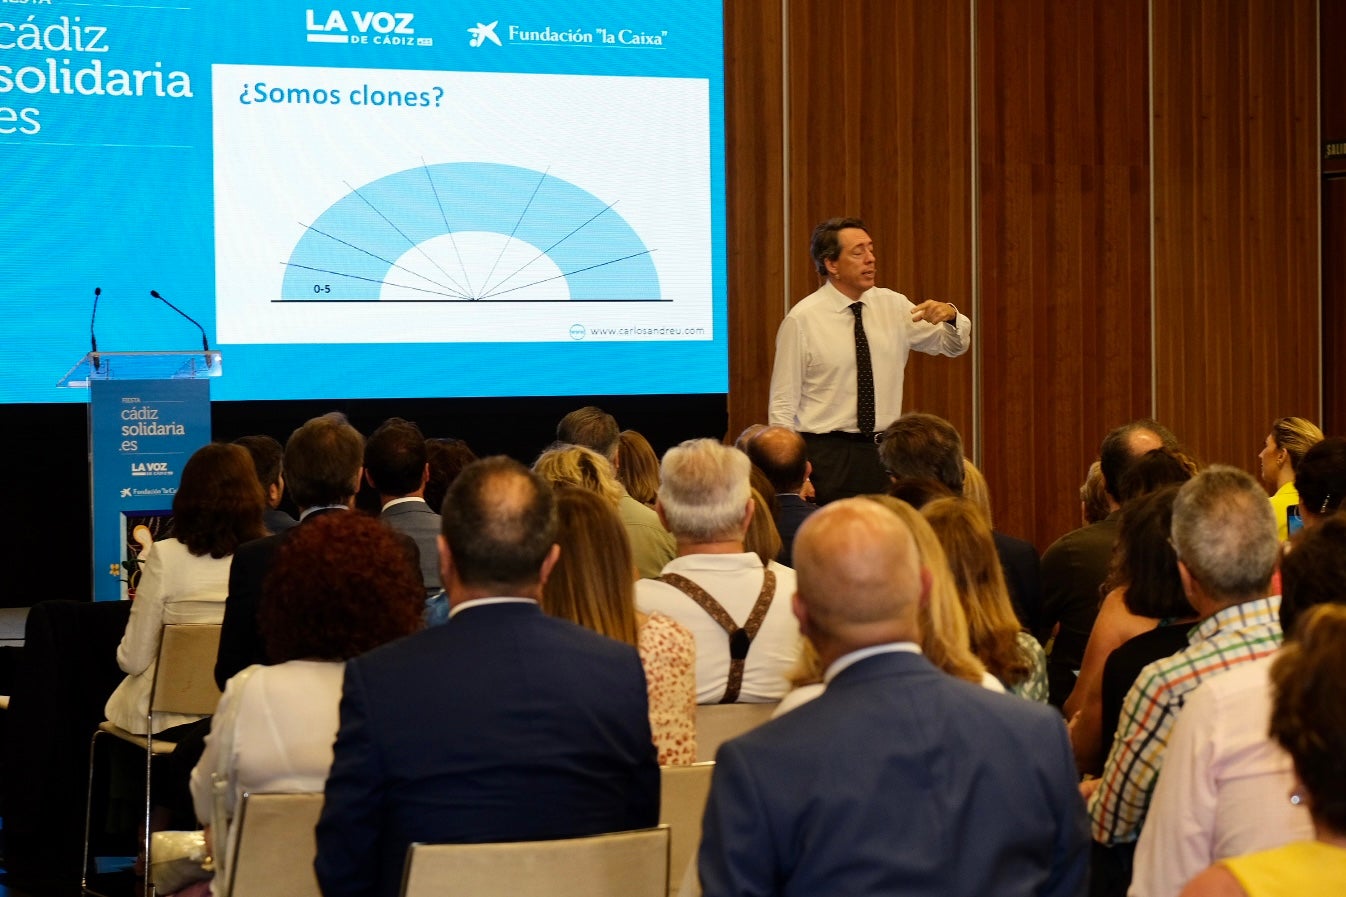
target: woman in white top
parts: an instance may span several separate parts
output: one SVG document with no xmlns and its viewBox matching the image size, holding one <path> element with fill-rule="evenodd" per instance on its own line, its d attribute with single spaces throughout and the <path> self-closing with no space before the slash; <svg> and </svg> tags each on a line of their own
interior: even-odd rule
<svg viewBox="0 0 1346 897">
<path fill-rule="evenodd" d="M 267 535 L 262 519 L 266 501 L 248 451 L 238 446 L 216 443 L 203 446 L 187 460 L 173 504 L 172 537 L 155 543 L 142 556 L 142 572 L 123 639 L 117 650 L 118 665 L 128 674 L 109 699 L 104 710 L 108 720 L 135 734 L 148 734 L 147 715 L 163 625 L 170 623 L 220 623 L 223 618 L 230 565 L 235 549 L 244 542 Z M 200 717 L 162 713 L 155 718 L 155 733 L 196 721 Z"/>
<path fill-rule="evenodd" d="M 321 792 L 332 762 L 345 660 L 420 629 L 424 596 L 420 570 L 400 536 L 377 519 L 354 513 L 335 513 L 316 518 L 295 529 L 280 547 L 265 582 L 258 624 L 273 666 L 250 666 L 229 680 L 220 701 L 202 757 L 190 778 L 197 817 L 207 823 L 208 837 L 223 831 L 225 837 L 211 837 L 217 872 L 211 890 L 227 895 L 229 858 L 238 837 L 232 822 L 244 792 Z"/>
</svg>

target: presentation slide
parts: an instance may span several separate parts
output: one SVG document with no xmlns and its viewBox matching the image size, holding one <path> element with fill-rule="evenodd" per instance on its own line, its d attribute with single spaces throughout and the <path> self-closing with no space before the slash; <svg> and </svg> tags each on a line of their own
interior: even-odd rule
<svg viewBox="0 0 1346 897">
<path fill-rule="evenodd" d="M 83 402 L 87 394 L 56 383 L 87 352 L 195 350 L 204 334 L 225 359 L 211 396 L 218 400 L 702 393 L 727 392 L 721 0 L 430 2 L 328 6 L 286 2 L 6 2 L 0 4 L 0 167 L 9 200 L 0 222 L 0 403 Z"/>
</svg>

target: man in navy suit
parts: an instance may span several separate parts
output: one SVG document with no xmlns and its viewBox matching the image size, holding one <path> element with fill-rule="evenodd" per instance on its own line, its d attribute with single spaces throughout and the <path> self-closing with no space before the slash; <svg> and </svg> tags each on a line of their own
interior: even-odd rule
<svg viewBox="0 0 1346 897">
<path fill-rule="evenodd" d="M 441 586 L 438 564 L 437 540 L 440 529 L 440 515 L 426 503 L 424 493 L 429 477 L 429 465 L 425 439 L 418 425 L 394 416 L 381 424 L 370 436 L 365 446 L 364 463 L 364 478 L 378 494 L 381 507 L 380 519 L 396 530 L 413 539 L 419 550 L 423 583 L 429 593 L 437 593 Z"/>
<path fill-rule="evenodd" d="M 543 613 L 537 604 L 542 585 L 558 557 L 555 502 L 547 484 L 516 462 L 498 456 L 468 466 L 449 489 L 439 544 L 441 572 L 452 608 L 450 621 L 347 662 L 332 766 L 317 832 L 316 872 L 325 897 L 398 894 L 408 845 L 413 842 L 492 842 L 566 838 L 653 826 L 658 822 L 660 776 L 649 724 L 645 679 L 636 649 Z"/>
<path fill-rule="evenodd" d="M 912 534 L 894 513 L 864 498 L 832 502 L 805 521 L 795 544 L 799 586 L 793 605 L 802 629 L 820 654 L 827 686 L 820 697 L 721 747 L 704 821 L 699 867 L 704 896 L 833 894 L 980 897 L 984 895 L 1082 895 L 1086 892 L 1089 835 L 1064 722 L 1050 707 L 977 687 L 942 673 L 920 654 L 917 610 L 929 589 L 930 573 L 922 568 Z"/>
</svg>

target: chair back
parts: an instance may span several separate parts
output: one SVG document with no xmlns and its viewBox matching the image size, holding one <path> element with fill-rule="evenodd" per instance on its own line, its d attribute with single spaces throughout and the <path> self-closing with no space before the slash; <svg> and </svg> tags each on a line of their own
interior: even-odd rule
<svg viewBox="0 0 1346 897">
<path fill-rule="evenodd" d="M 163 712 L 197 715 L 213 715 L 221 693 L 214 680 L 214 669 L 220 638 L 221 624 L 164 624 L 150 702 L 151 714 Z"/>
<path fill-rule="evenodd" d="M 232 893 L 243 897 L 320 897 L 321 893 L 314 870 L 316 852 L 315 829 L 323 806 L 324 794 L 315 793 L 244 793 L 235 821 L 236 837 L 228 862 L 228 893 L 215 892 L 216 897 L 229 897 Z"/>
<path fill-rule="evenodd" d="M 661 801 L 660 822 L 668 825 L 671 830 L 669 894 L 677 894 L 682 887 L 683 877 L 698 849 L 701 838 L 702 822 L 715 763 L 708 761 L 685 766 L 665 766 L 661 768 Z"/>
<path fill-rule="evenodd" d="M 697 762 L 713 760 L 720 744 L 767 722 L 778 705 L 778 701 L 765 703 L 745 703 L 698 705 L 696 712 Z"/>
<path fill-rule="evenodd" d="M 405 897 L 441 897 L 450 893 L 477 897 L 667 897 L 669 869 L 669 827 L 663 824 L 656 828 L 564 840 L 476 844 L 413 844 L 409 847 L 401 894 Z"/>
</svg>

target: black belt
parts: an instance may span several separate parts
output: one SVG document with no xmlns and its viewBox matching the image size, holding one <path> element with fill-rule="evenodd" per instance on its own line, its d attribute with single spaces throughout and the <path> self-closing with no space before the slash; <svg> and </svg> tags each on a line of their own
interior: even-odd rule
<svg viewBox="0 0 1346 897">
<path fill-rule="evenodd" d="M 802 438 L 833 438 L 848 441 L 873 445 L 878 443 L 876 437 L 882 434 L 870 433 L 863 433 L 844 431 L 833 431 L 826 433 L 800 433 Z"/>
</svg>

